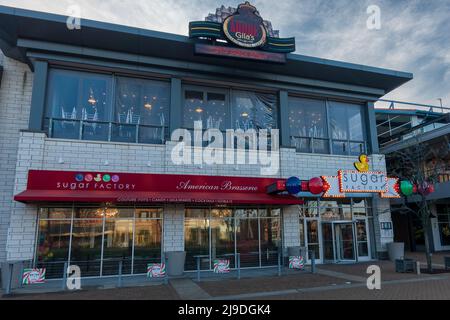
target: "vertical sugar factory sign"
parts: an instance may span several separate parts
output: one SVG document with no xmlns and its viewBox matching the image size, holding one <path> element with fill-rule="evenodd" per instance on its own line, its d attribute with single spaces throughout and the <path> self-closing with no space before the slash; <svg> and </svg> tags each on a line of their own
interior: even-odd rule
<svg viewBox="0 0 450 320">
<path fill-rule="evenodd" d="M 147 277 L 150 278 L 158 278 L 165 277 L 166 273 L 166 268 L 164 263 L 160 263 L 162 264 L 148 264 L 147 269 Z"/>
<path fill-rule="evenodd" d="M 230 272 L 230 260 L 220 259 L 216 259 L 218 260 L 214 260 L 214 273 L 221 274 Z"/>
<path fill-rule="evenodd" d="M 46 275 L 46 269 L 24 269 L 24 271 L 22 275 L 22 284 L 25 285 L 40 284 L 45 283 Z"/>
</svg>

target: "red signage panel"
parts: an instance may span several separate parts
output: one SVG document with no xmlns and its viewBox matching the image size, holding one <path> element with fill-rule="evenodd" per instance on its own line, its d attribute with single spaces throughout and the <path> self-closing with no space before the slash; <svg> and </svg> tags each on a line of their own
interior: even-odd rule
<svg viewBox="0 0 450 320">
<path fill-rule="evenodd" d="M 210 45 L 204 44 L 195 44 L 195 53 L 200 54 L 216 56 L 244 59 L 272 62 L 279 63 L 286 63 L 286 54 L 278 53 L 256 50 L 242 49 L 233 47 L 217 46 Z"/>
</svg>

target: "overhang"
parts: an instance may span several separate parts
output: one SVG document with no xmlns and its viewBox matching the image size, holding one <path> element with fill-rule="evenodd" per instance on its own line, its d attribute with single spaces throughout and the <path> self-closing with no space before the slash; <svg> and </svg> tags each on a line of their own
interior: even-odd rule
<svg viewBox="0 0 450 320">
<path fill-rule="evenodd" d="M 131 54 L 139 56 L 171 59 L 188 63 L 198 63 L 232 68 L 236 70 L 245 70 L 270 73 L 276 75 L 296 77 L 377 89 L 382 90 L 386 94 L 412 79 L 413 75 L 408 73 L 356 64 L 323 59 L 294 54 L 288 54 L 286 64 L 275 64 L 271 63 L 200 56 L 194 54 L 194 47 L 195 41 L 184 36 L 83 19 L 81 23 L 81 30 L 69 30 L 66 25 L 67 17 L 59 15 L 38 12 L 4 6 L 0 6 L 0 47 L 7 56 L 23 62 L 30 63 L 27 52 L 30 48 L 18 45 L 19 40 L 30 40 L 40 42 L 68 45 L 114 52 Z M 186 21 L 186 31 L 189 26 Z"/>
</svg>

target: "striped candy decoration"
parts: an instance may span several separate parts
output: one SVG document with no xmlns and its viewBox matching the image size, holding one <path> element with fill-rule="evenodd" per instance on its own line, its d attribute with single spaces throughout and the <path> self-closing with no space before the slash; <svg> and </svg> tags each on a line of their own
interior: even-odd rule
<svg viewBox="0 0 450 320">
<path fill-rule="evenodd" d="M 218 260 L 214 260 L 214 273 L 229 273 L 230 271 L 230 260 L 220 259 L 216 259 Z"/>
<path fill-rule="evenodd" d="M 45 283 L 46 271 L 45 267 L 41 269 L 24 269 L 24 272 L 22 276 L 22 284 L 27 285 Z"/>
<path fill-rule="evenodd" d="M 304 269 L 304 258 L 300 256 L 293 256 L 289 257 L 289 269 Z"/>
<path fill-rule="evenodd" d="M 166 273 L 166 267 L 164 263 L 160 263 L 162 264 L 148 264 L 147 271 L 147 277 L 152 278 L 156 278 L 165 277 Z"/>
</svg>

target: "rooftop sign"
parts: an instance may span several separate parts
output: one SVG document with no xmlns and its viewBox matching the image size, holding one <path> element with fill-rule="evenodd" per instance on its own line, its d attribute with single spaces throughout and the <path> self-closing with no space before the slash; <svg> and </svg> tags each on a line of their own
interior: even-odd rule
<svg viewBox="0 0 450 320">
<path fill-rule="evenodd" d="M 295 51 L 295 38 L 278 38 L 278 31 L 272 30 L 271 23 L 267 21 L 263 20 L 256 8 L 248 2 L 239 5 L 237 9 L 223 7 L 218 9 L 216 15 L 211 15 L 206 18 L 206 21 L 200 21 L 190 22 L 189 27 L 189 36 L 192 38 L 200 38 L 212 40 L 213 47 L 224 48 L 228 48 L 231 46 L 226 46 L 216 43 L 215 40 L 224 40 L 230 45 L 247 49 L 249 51 L 257 52 L 266 51 L 274 54 L 273 58 L 264 60 L 275 62 L 285 62 L 285 54 Z M 246 55 L 240 54 L 236 55 L 232 52 L 225 50 L 220 50 L 220 55 L 230 57 L 250 59 L 256 55 Z M 209 54 L 204 52 L 200 52 L 196 48 L 196 53 Z M 217 55 L 218 50 L 210 50 Z"/>
</svg>

